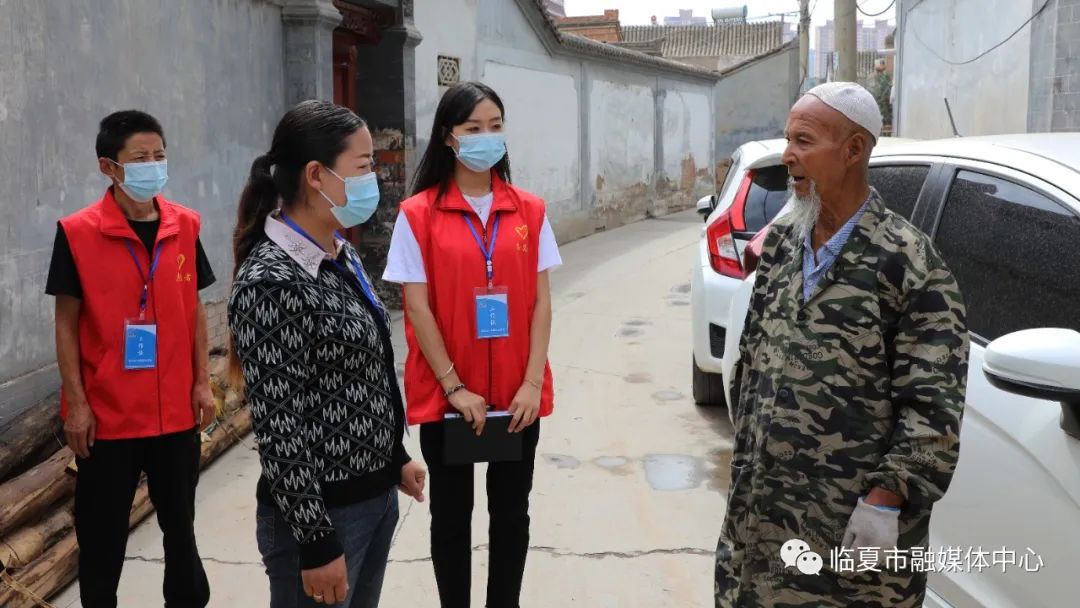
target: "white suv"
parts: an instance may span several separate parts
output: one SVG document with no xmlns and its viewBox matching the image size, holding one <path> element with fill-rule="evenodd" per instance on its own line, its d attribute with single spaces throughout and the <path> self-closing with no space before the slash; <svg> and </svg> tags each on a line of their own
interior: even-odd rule
<svg viewBox="0 0 1080 608">
<path fill-rule="evenodd" d="M 1076 606 L 1075 576 L 1080 550 L 1080 135 L 1063 133 L 982 137 L 911 143 L 875 148 L 869 177 L 889 207 L 929 235 L 958 280 L 966 304 L 971 345 L 966 408 L 960 438 L 959 463 L 947 494 L 934 508 L 930 532 L 930 549 L 961 553 L 957 564 L 930 574 L 926 605 L 934 608 Z M 750 296 L 751 274 L 729 292 L 726 311 L 709 311 L 728 328 L 720 372 L 726 378 L 731 372 Z"/>
</svg>

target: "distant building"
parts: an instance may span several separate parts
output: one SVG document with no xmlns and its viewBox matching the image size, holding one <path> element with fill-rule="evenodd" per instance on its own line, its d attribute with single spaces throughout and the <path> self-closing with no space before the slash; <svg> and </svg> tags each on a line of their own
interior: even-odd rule
<svg viewBox="0 0 1080 608">
<path fill-rule="evenodd" d="M 601 42 L 610 43 L 623 41 L 623 36 L 619 18 L 619 11 L 615 9 L 604 10 L 604 15 L 593 15 L 555 18 L 554 20 L 559 30 L 563 32 L 573 34 Z"/>
<path fill-rule="evenodd" d="M 544 4 L 547 11 L 552 17 L 566 18 L 565 7 L 565 0 L 544 0 Z"/>
<path fill-rule="evenodd" d="M 815 49 L 817 53 L 817 60 L 811 64 L 811 75 L 824 80 L 835 71 L 836 66 L 835 21 L 827 20 L 826 25 L 815 28 Z M 886 39 L 896 28 L 886 20 L 874 20 L 874 24 L 871 28 L 862 21 L 858 21 L 857 32 L 857 51 L 879 51 L 887 48 Z"/>
<path fill-rule="evenodd" d="M 619 45 L 650 54 L 708 69 L 720 71 L 749 59 L 777 49 L 783 45 L 783 24 L 779 21 L 764 21 L 760 22 L 712 25 L 650 26 L 622 26 L 623 41 Z"/>
<path fill-rule="evenodd" d="M 679 16 L 664 17 L 664 26 L 671 26 L 702 25 L 708 25 L 709 21 L 707 17 L 703 16 L 693 16 L 693 10 L 679 9 Z"/>
</svg>

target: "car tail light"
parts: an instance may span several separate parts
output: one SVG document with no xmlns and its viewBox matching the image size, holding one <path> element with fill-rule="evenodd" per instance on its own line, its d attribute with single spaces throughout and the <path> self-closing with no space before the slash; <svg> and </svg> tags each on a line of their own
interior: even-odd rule
<svg viewBox="0 0 1080 608">
<path fill-rule="evenodd" d="M 741 185 L 731 206 L 719 215 L 706 229 L 706 234 L 711 266 L 717 272 L 726 276 L 742 279 L 746 277 L 748 273 L 745 269 L 738 252 L 734 233 L 744 226 L 743 214 L 746 198 L 751 186 L 753 176 L 752 171 L 748 171 Z"/>
</svg>

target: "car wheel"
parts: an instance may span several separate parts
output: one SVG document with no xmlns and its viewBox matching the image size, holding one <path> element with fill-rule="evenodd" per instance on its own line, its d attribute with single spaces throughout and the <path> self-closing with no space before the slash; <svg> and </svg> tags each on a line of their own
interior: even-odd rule
<svg viewBox="0 0 1080 608">
<path fill-rule="evenodd" d="M 720 374 L 715 374 L 702 371 L 697 365 L 695 359 L 692 364 L 692 389 L 695 402 L 700 405 L 707 406 L 726 406 L 727 399 L 724 393 L 722 378 Z"/>
</svg>

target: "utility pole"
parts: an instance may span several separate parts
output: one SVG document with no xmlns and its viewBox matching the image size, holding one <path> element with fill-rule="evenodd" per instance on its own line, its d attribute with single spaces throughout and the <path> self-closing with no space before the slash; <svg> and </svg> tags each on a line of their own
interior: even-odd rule
<svg viewBox="0 0 1080 608">
<path fill-rule="evenodd" d="M 835 45 L 839 58 L 839 65 L 835 75 L 837 81 L 855 82 L 857 75 L 857 30 L 856 13 L 857 5 L 856 0 L 835 0 Z"/>
<path fill-rule="evenodd" d="M 800 94 L 805 90 L 809 77 L 809 31 L 810 25 L 809 0 L 800 0 L 799 40 L 800 48 L 800 65 L 801 87 Z"/>
</svg>

